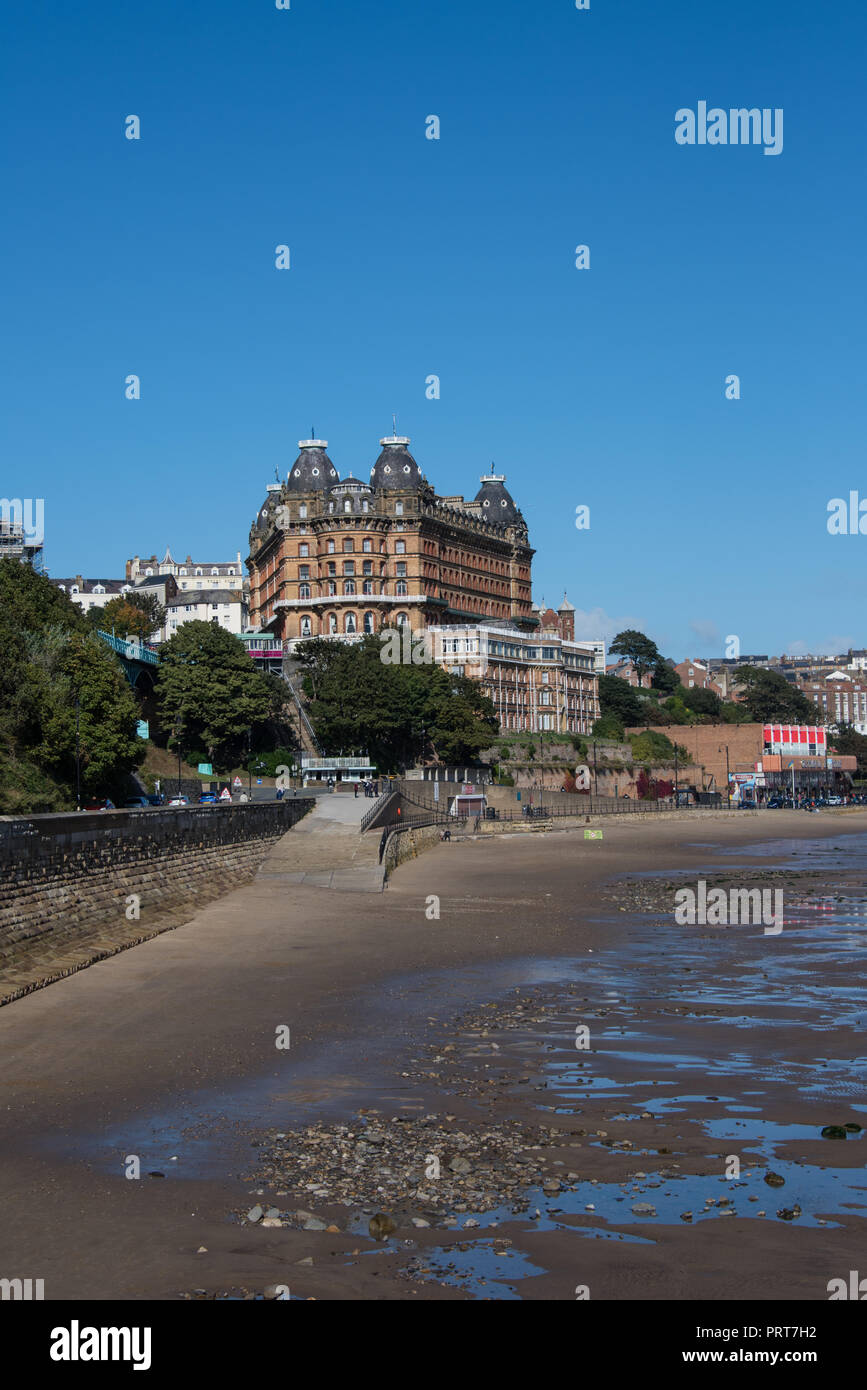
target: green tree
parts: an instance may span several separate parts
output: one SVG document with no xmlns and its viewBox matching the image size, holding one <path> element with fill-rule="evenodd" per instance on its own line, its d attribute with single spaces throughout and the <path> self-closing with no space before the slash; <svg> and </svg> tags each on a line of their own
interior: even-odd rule
<svg viewBox="0 0 867 1390">
<path fill-rule="evenodd" d="M 739 667 L 733 675 L 743 690 L 742 705 L 746 708 L 752 721 L 764 723 L 799 723 L 814 724 L 816 719 L 816 707 L 806 696 L 777 672 L 753 667 Z"/>
<path fill-rule="evenodd" d="M 681 689 L 680 677 L 672 664 L 666 660 L 660 660 L 654 668 L 651 683 L 652 689 L 666 695 L 672 695 Z"/>
<path fill-rule="evenodd" d="M 118 595 L 110 600 L 103 608 L 91 608 L 89 615 L 94 628 L 123 637 L 136 638 L 141 641 L 145 641 L 155 629 L 162 625 L 153 621 L 152 614 L 155 608 L 164 615 L 165 611 L 154 595 L 135 596 L 131 593 L 126 595 Z M 152 601 L 146 608 L 137 599 L 138 597 Z"/>
<path fill-rule="evenodd" d="M 384 664 L 379 636 L 369 636 L 354 644 L 318 639 L 305 643 L 298 653 L 304 672 L 304 689 L 310 701 L 310 717 L 320 742 L 328 754 L 368 753 L 382 772 L 393 772 L 429 754 L 445 762 L 472 762 L 500 731 L 492 703 L 482 694 L 478 683 L 468 678 L 453 676 L 434 664 Z"/>
<path fill-rule="evenodd" d="M 650 707 L 648 701 L 639 696 L 635 688 L 626 681 L 616 676 L 601 675 L 598 684 L 601 715 L 613 715 L 622 725 L 633 725 L 645 723 Z"/>
<path fill-rule="evenodd" d="M 637 630 L 628 629 L 616 635 L 609 647 L 610 653 L 624 656 L 631 661 L 636 673 L 640 688 L 645 675 L 656 670 L 664 664 L 656 644 L 644 634 Z"/>
<path fill-rule="evenodd" d="M 840 755 L 854 755 L 857 760 L 857 770 L 860 778 L 867 776 L 867 737 L 859 733 L 852 724 L 841 723 L 833 727 L 830 731 L 830 743 L 836 753 Z"/>
<path fill-rule="evenodd" d="M 602 714 L 594 723 L 591 736 L 595 739 L 623 742 L 625 738 L 624 724 L 614 714 Z"/>
<path fill-rule="evenodd" d="M 721 703 L 720 697 L 713 691 L 698 687 L 688 688 L 684 687 L 680 693 L 682 700 L 686 707 L 696 715 L 708 716 L 712 722 L 720 717 Z"/>
<path fill-rule="evenodd" d="M 184 753 L 202 752 L 218 770 L 237 766 L 246 750 L 247 730 L 255 730 L 276 715 L 282 699 L 278 684 L 259 672 L 237 637 L 215 623 L 195 620 L 184 624 L 162 647 L 156 690 L 159 719 L 163 729 L 170 731 L 169 746 Z"/>
</svg>

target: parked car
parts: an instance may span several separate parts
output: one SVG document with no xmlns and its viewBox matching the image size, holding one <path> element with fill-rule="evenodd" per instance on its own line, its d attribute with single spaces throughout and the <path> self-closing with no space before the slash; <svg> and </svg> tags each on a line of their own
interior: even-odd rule
<svg viewBox="0 0 867 1390">
<path fill-rule="evenodd" d="M 216 804 L 217 800 L 217 797 L 214 793 L 209 792 L 205 793 L 202 793 L 199 799 L 199 804 Z"/>
<path fill-rule="evenodd" d="M 832 795 L 827 798 L 827 805 L 831 806 L 844 805 L 842 796 Z"/>
<path fill-rule="evenodd" d="M 184 796 L 174 796 L 169 802 L 169 806 L 185 806 L 189 804 L 189 799 Z"/>
<path fill-rule="evenodd" d="M 114 803 L 108 798 L 92 801 L 85 804 L 84 810 L 91 811 L 112 810 L 117 809 Z"/>
<path fill-rule="evenodd" d="M 134 809 L 149 808 L 151 803 L 146 796 L 129 797 L 124 803 L 125 809 Z"/>
</svg>

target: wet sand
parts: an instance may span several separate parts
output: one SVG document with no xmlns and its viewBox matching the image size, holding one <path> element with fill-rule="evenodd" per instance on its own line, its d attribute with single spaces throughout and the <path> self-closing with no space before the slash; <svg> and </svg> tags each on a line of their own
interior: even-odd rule
<svg viewBox="0 0 867 1390">
<path fill-rule="evenodd" d="M 176 1298 L 197 1289 L 237 1295 L 288 1282 L 294 1297 L 405 1299 L 495 1297 L 574 1299 L 576 1284 L 588 1284 L 594 1298 L 827 1298 L 826 1281 L 856 1267 L 863 1238 L 862 1201 L 849 1176 L 865 1166 L 864 1136 L 834 1142 L 818 1138 L 822 1125 L 863 1117 L 863 1026 L 857 905 L 864 881 L 853 852 L 867 829 L 867 813 L 816 816 L 779 812 L 737 819 L 606 825 L 601 843 L 572 832 L 508 836 L 439 846 L 398 870 L 382 897 L 259 883 L 231 894 L 179 929 L 1 1009 L 0 1190 L 5 1200 L 0 1274 L 45 1278 L 46 1299 Z M 360 1108 L 377 1113 L 375 1124 L 432 1113 L 462 1130 L 512 1122 L 548 1130 L 548 1174 L 576 1172 L 570 1191 L 486 1214 L 496 1229 L 402 1226 L 383 1243 L 364 1233 L 368 1193 L 344 1207 L 258 1180 L 266 1133 L 349 1123 Z M 786 898 L 805 901 L 779 938 L 748 928 L 682 928 L 611 880 L 642 874 L 729 873 L 745 887 L 754 875 L 787 860 L 811 874 L 801 889 L 794 873 Z M 812 905 L 834 894 L 852 908 L 850 955 L 809 941 Z M 322 1213 L 337 1233 L 245 1224 L 232 1216 L 257 1204 Z M 815 862 L 774 845 L 767 856 L 753 847 L 789 836 L 816 846 Z M 742 1156 L 743 1189 L 722 1177 L 728 1155 Z M 141 1180 L 123 1177 L 123 1159 L 141 1157 Z M 590 1026 L 591 1050 L 575 1050 L 575 1027 Z M 424 915 L 430 894 L 440 895 L 440 920 Z M 289 1050 L 274 1047 L 279 1026 L 292 1030 Z M 618 1029 L 635 1035 L 634 1046 L 614 1048 Z M 802 977 L 805 939 L 811 947 L 808 988 Z M 769 1169 L 785 1177 L 779 1189 L 763 1183 Z M 576 1078 L 576 1063 L 587 1062 L 593 1081 Z M 737 1209 L 723 1220 L 721 1198 Z M 632 1214 L 643 1203 L 658 1216 Z"/>
</svg>

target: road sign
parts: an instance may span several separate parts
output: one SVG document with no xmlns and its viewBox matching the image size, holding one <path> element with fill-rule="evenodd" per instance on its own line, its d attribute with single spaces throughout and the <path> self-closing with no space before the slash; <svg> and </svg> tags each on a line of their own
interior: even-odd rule
<svg viewBox="0 0 867 1390">
<path fill-rule="evenodd" d="M 233 781 L 233 786 L 239 788 L 242 786 L 242 782 L 239 776 L 236 775 Z"/>
<path fill-rule="evenodd" d="M 199 774 L 208 776 L 213 774 L 212 764 L 208 763 L 198 763 L 198 770 Z"/>
<path fill-rule="evenodd" d="M 228 787 L 225 787 L 220 794 L 220 800 L 226 800 L 231 801 L 231 793 Z"/>
</svg>

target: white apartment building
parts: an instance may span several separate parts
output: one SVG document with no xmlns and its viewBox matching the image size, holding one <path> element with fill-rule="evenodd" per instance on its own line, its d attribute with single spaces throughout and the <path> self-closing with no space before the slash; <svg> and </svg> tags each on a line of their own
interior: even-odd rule
<svg viewBox="0 0 867 1390">
<path fill-rule="evenodd" d="M 511 626 L 507 620 L 485 624 L 427 628 L 436 662 L 452 673 L 477 679 L 495 707 L 502 731 L 549 731 L 573 734 L 589 734 L 599 713 L 597 664 L 600 642 L 567 640 L 549 630 L 532 637 Z"/>
<path fill-rule="evenodd" d="M 212 589 L 220 589 L 246 593 L 248 587 L 246 573 L 241 561 L 241 555 L 238 551 L 234 560 L 222 561 L 193 561 L 189 554 L 184 561 L 175 561 L 168 547 L 162 560 L 158 560 L 156 555 L 143 559 L 138 554 L 126 563 L 126 579 L 131 582 L 139 582 L 143 579 L 164 575 L 173 575 L 179 591 L 202 591 Z"/>
<path fill-rule="evenodd" d="M 227 630 L 239 636 L 246 630 L 248 615 L 246 595 L 242 592 L 225 589 L 202 590 L 196 589 L 185 593 L 179 592 L 167 604 L 166 637 L 170 638 L 184 623 L 194 620 L 215 622 Z"/>
</svg>

